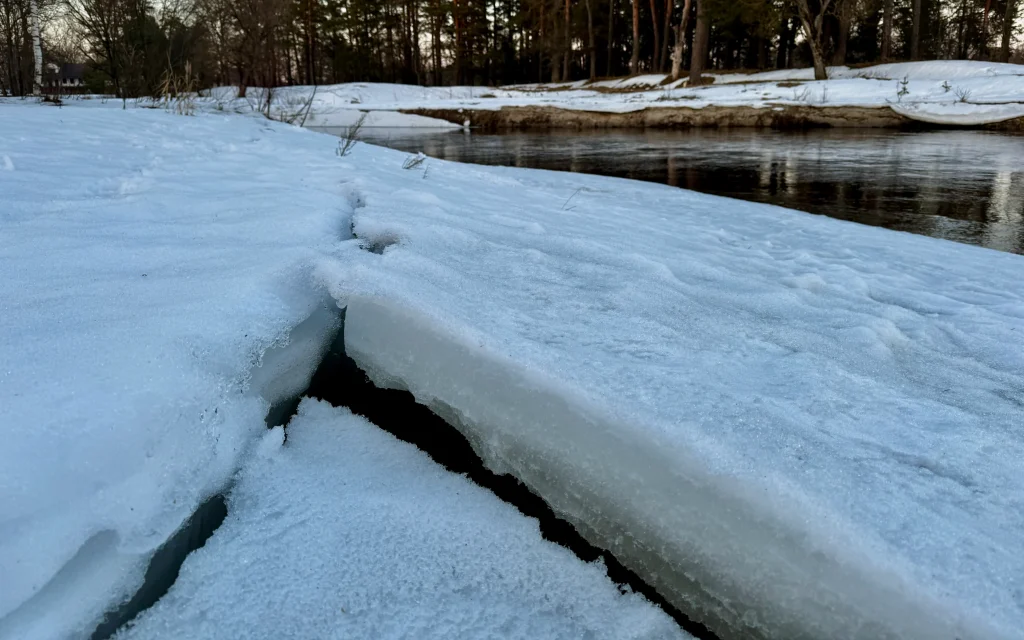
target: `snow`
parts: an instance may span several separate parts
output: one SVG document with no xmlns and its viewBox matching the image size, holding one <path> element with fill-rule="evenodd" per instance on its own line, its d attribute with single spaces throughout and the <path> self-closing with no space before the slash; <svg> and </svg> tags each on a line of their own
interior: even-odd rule
<svg viewBox="0 0 1024 640">
<path fill-rule="evenodd" d="M 324 127 L 347 126 L 354 118 L 353 109 L 370 112 L 382 126 L 452 127 L 449 123 L 398 112 L 418 109 L 497 110 L 508 107 L 543 107 L 600 112 L 622 113 L 657 108 L 755 107 L 806 106 L 892 108 L 910 117 L 941 124 L 973 126 L 1019 117 L 1024 86 L 1024 65 L 970 61 L 930 61 L 888 64 L 856 69 L 833 67 L 828 81 L 813 81 L 813 69 L 789 69 L 750 74 L 713 74 L 714 84 L 690 88 L 681 80 L 662 85 L 668 78 L 660 74 L 587 82 L 521 85 L 498 88 L 474 87 L 421 87 L 405 85 L 357 83 L 317 87 L 308 124 Z M 310 96 L 312 87 L 293 87 L 277 90 L 274 105 L 283 112 L 296 112 Z M 241 111 L 252 110 L 247 101 L 234 100 L 232 88 L 220 88 L 202 102 L 208 107 Z M 250 90 L 257 97 L 260 90 Z"/>
<path fill-rule="evenodd" d="M 859 78 L 897 80 L 906 77 L 916 80 L 936 80 L 934 81 L 969 79 L 981 77 L 1017 76 L 1024 75 L 1024 70 L 1021 65 L 1016 64 L 985 62 L 965 60 L 933 60 L 933 61 L 889 63 L 854 69 L 844 66 L 828 67 L 829 79 L 842 79 Z M 814 72 L 812 68 L 786 69 L 748 74 L 739 73 L 707 74 L 715 78 L 715 84 L 750 82 L 808 81 L 814 80 Z"/>
<path fill-rule="evenodd" d="M 588 83 L 582 86 L 593 88 L 598 87 L 613 89 L 618 89 L 644 87 L 648 88 L 658 86 L 664 82 L 668 77 L 664 74 L 649 74 L 643 75 L 633 76 L 621 79 L 613 79 Z"/>
<path fill-rule="evenodd" d="M 712 626 L 743 637 L 799 637 L 1020 638 L 1024 625 L 1024 487 L 1022 421 L 1024 350 L 1015 348 L 1024 333 L 1024 260 L 1018 256 L 659 186 L 589 176 L 466 166 L 430 160 L 426 172 L 364 174 L 353 229 L 366 245 L 388 246 L 381 256 L 365 252 L 322 265 L 318 274 L 347 307 L 346 346 L 377 383 L 405 388 L 460 427 L 494 470 L 515 472 L 565 515 L 684 603 L 703 611 Z"/>
<path fill-rule="evenodd" d="M 90 629 L 108 605 L 137 588 L 150 555 L 205 498 L 223 489 L 255 434 L 260 433 L 268 406 L 303 388 L 337 320 L 321 310 L 333 304 L 309 282 L 311 261 L 347 237 L 347 213 L 337 181 L 337 159 L 330 153 L 309 153 L 305 140 L 327 147 L 318 135 L 253 119 L 220 117 L 187 118 L 111 104 L 109 109 L 0 104 L 0 157 L 8 157 L 11 171 L 0 172 L 0 426 L 4 443 L 0 453 L 0 638 L 72 638 Z"/>
<path fill-rule="evenodd" d="M 339 593 L 365 604 L 378 592 L 345 590 L 334 583 L 352 570 L 363 585 L 377 574 L 409 580 L 406 599 L 434 612 L 454 585 L 434 563 L 407 574 L 382 548 L 441 559 L 463 532 L 435 519 L 456 487 L 462 523 L 505 518 L 500 540 L 539 562 L 531 579 L 554 590 L 544 598 L 517 581 L 525 569 L 486 537 L 469 557 L 509 569 L 475 592 L 489 608 L 452 603 L 451 616 L 400 617 L 387 601 L 352 624 L 422 624 L 423 634 L 444 635 L 444 621 L 522 635 L 658 629 L 662 619 L 633 598 L 618 599 L 600 574 L 537 540 L 533 526 L 391 441 L 365 446 L 387 459 L 410 458 L 387 473 L 350 449 L 371 436 L 363 423 L 311 402 L 283 449 L 262 428 L 270 405 L 301 389 L 334 327 L 334 307 L 347 306 L 346 347 L 378 383 L 407 388 L 462 430 L 491 468 L 516 474 L 584 532 L 727 637 L 977 639 L 1024 638 L 1024 349 L 1024 257 L 650 184 L 584 175 L 462 165 L 430 159 L 406 171 L 406 154 L 362 144 L 339 159 L 336 139 L 254 117 L 208 113 L 190 117 L 94 101 L 76 101 L 61 109 L 0 102 L 0 154 L 13 168 L 0 176 L 0 487 L 0 639 L 71 638 L 86 636 L 102 612 L 137 587 L 147 558 L 207 496 L 226 490 L 241 466 L 227 524 L 185 565 L 180 583 L 140 624 L 139 636 L 216 634 L 215 619 L 270 637 L 319 623 L 307 615 Z M 386 505 L 363 525 L 389 533 L 364 552 L 342 556 L 352 523 L 340 509 L 372 507 L 376 500 Z M 557 612 L 535 629 L 499 606 L 508 597 L 518 606 Z M 369 498 L 373 478 L 411 488 L 408 502 L 391 490 Z M 435 547 L 399 534 L 420 523 Z M 417 498 L 431 476 L 447 489 Z"/>
<path fill-rule="evenodd" d="M 386 111 L 364 111 L 339 109 L 326 112 L 312 114 L 305 124 L 309 127 L 342 127 L 353 126 L 363 117 L 363 127 L 370 128 L 403 128 L 432 130 L 443 129 L 457 129 L 461 127 L 446 121 L 417 115 Z"/>
<path fill-rule="evenodd" d="M 1024 117 L 1024 102 L 1004 104 L 981 105 L 962 102 L 953 103 L 893 105 L 893 110 L 900 114 L 915 120 L 937 124 L 962 125 L 962 126 L 987 124 Z"/>
<path fill-rule="evenodd" d="M 284 87 L 275 89 L 271 97 L 271 112 L 275 118 L 300 122 L 304 120 L 306 125 L 322 127 L 350 127 L 363 118 L 363 127 L 392 127 L 438 129 L 460 128 L 444 120 L 388 110 L 361 109 L 362 102 L 379 101 L 384 95 L 394 99 L 417 100 L 426 96 L 457 95 L 447 89 L 415 87 L 408 85 L 395 85 L 354 83 L 345 85 L 342 92 L 338 86 L 315 87 Z M 246 98 L 238 98 L 235 87 L 217 87 L 204 92 L 197 100 L 197 105 L 203 109 L 244 114 L 258 112 L 266 102 L 265 89 L 250 88 Z M 486 92 L 479 88 L 458 88 L 459 97 L 470 97 Z"/>
<path fill-rule="evenodd" d="M 287 444 L 282 445 L 281 429 L 269 433 L 252 459 L 246 463 L 232 492 L 228 519 L 204 547 L 190 556 L 170 593 L 119 637 L 124 639 L 231 638 L 245 639 L 314 638 L 564 638 L 651 639 L 688 638 L 668 616 L 634 593 L 621 594 L 599 564 L 583 564 L 567 550 L 542 539 L 536 522 L 463 477 L 446 471 L 413 446 L 399 441 L 346 410 L 306 399 L 288 428 Z M 266 588 L 242 588 L 238 585 L 262 585 Z"/>
</svg>

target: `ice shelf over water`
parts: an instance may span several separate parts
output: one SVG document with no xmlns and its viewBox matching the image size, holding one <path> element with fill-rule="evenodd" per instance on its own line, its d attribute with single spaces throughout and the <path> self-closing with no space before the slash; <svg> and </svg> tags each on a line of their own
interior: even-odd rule
<svg viewBox="0 0 1024 640">
<path fill-rule="evenodd" d="M 406 388 L 464 431 L 488 463 L 521 477 L 569 519 L 725 637 L 843 638 L 1020 638 L 1024 629 L 1024 259 L 1017 256 L 760 205 L 623 180 L 507 168 L 482 168 L 430 160 L 403 181 L 393 170 L 367 171 L 355 184 L 354 232 L 365 244 L 388 248 L 320 267 L 320 275 L 347 309 L 346 346 L 378 383 Z"/>
</svg>

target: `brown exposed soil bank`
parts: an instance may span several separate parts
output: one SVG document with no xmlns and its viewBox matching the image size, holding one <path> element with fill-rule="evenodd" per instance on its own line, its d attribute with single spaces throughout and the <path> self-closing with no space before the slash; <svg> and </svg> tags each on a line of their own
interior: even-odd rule
<svg viewBox="0 0 1024 640">
<path fill-rule="evenodd" d="M 654 128 L 677 129 L 697 127 L 723 128 L 734 127 L 752 127 L 782 129 L 801 129 L 822 127 L 915 129 L 943 127 L 913 120 L 898 114 L 888 107 L 812 106 L 781 106 L 758 108 L 743 106 L 711 106 L 697 109 L 686 107 L 652 107 L 625 113 L 616 113 L 574 110 L 545 106 L 503 107 L 499 110 L 445 109 L 410 109 L 401 112 L 441 119 L 461 125 L 468 119 L 474 127 L 489 131 L 536 129 L 561 129 Z M 961 128 L 985 129 L 1007 131 L 1024 131 L 1024 117 L 998 123 Z"/>
</svg>

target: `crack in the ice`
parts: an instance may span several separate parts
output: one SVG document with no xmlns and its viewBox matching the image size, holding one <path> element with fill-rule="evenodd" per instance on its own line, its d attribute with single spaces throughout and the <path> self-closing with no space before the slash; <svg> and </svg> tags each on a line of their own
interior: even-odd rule
<svg viewBox="0 0 1024 640">
<path fill-rule="evenodd" d="M 344 308 L 340 326 L 304 392 L 275 404 L 268 412 L 267 427 L 286 424 L 294 417 L 300 397 L 306 396 L 324 400 L 335 406 L 344 406 L 400 439 L 416 446 L 449 471 L 463 475 L 529 517 L 537 519 L 544 538 L 568 549 L 584 562 L 603 561 L 608 576 L 623 593 L 638 592 L 670 615 L 682 629 L 699 640 L 719 640 L 711 631 L 672 605 L 634 572 L 624 566 L 609 552 L 592 545 L 568 522 L 559 518 L 546 502 L 511 475 L 498 475 L 487 469 L 466 438 L 455 428 L 421 404 L 407 391 L 381 389 L 373 385 L 366 375 L 346 353 L 344 343 Z M 91 636 L 91 640 L 106 640 L 162 598 L 173 585 L 187 556 L 204 545 L 226 518 L 228 488 L 205 502 L 174 535 L 157 550 L 150 562 L 143 585 L 132 598 L 106 614 Z"/>
<path fill-rule="evenodd" d="M 313 377 L 306 395 L 349 410 L 367 418 L 372 424 L 417 447 L 448 470 L 462 475 L 518 509 L 524 515 L 537 519 L 544 538 L 568 549 L 585 562 L 603 561 L 609 578 L 624 592 L 633 591 L 641 594 L 672 617 L 683 630 L 700 640 L 718 640 L 711 631 L 676 608 L 634 572 L 624 566 L 609 552 L 591 544 L 568 522 L 558 517 L 548 504 L 512 475 L 498 475 L 488 469 L 461 432 L 416 400 L 408 391 L 378 388 L 346 353 L 344 338 L 345 325 L 343 309 L 341 329 Z"/>
</svg>

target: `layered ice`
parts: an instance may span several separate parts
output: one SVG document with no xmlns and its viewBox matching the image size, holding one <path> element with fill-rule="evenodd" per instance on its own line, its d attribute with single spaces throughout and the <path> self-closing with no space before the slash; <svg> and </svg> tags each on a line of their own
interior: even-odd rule
<svg viewBox="0 0 1024 640">
<path fill-rule="evenodd" d="M 608 580 L 601 565 L 581 563 L 570 551 L 542 539 L 537 523 L 463 477 L 444 470 L 423 453 L 343 409 L 306 399 L 289 425 L 286 445 L 279 428 L 269 433 L 242 471 L 230 497 L 230 516 L 206 545 L 186 560 L 179 579 L 166 597 L 117 637 L 122 639 L 203 638 L 275 639 L 286 638 L 487 638 L 520 639 L 605 638 L 609 640 L 688 638 L 666 614 L 635 593 L 622 593 Z"/>
<path fill-rule="evenodd" d="M 579 528 L 724 637 L 823 638 L 1020 638 L 1024 624 L 1024 410 L 1024 258 L 1007 254 L 774 208 L 623 180 L 514 169 L 472 167 L 430 160 L 427 172 L 398 174 L 375 150 L 379 172 L 364 175 L 353 229 L 365 247 L 387 238 L 381 255 L 357 250 L 343 262 L 325 262 L 317 273 L 347 310 L 346 347 L 379 384 L 405 388 L 463 431 L 493 469 L 515 473 Z"/>
</svg>

